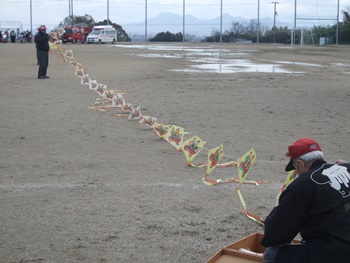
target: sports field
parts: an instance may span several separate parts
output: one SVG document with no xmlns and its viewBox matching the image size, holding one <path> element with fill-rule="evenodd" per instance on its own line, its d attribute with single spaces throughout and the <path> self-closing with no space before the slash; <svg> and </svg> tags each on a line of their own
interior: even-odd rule
<svg viewBox="0 0 350 263">
<path fill-rule="evenodd" d="M 241 204 L 236 191 L 237 183 L 208 186 L 202 182 L 207 168 L 187 168 L 185 155 L 166 141 L 161 139 L 148 127 L 128 118 L 115 108 L 105 112 L 90 108 L 106 105 L 95 105 L 99 96 L 76 76 L 74 67 L 63 60 L 58 52 L 51 51 L 48 71 L 49 79 L 37 80 L 35 44 L 0 44 L 0 175 L 0 262 L 162 262 L 204 262 L 221 248 L 254 232 L 263 232 L 263 227 L 245 216 L 240 210 Z M 83 64 L 91 79 L 107 85 L 112 90 L 123 89 L 125 102 L 140 107 L 142 114 L 157 118 L 157 122 L 184 127 L 186 140 L 197 134 L 206 144 L 193 163 L 207 162 L 208 150 L 223 144 L 224 156 L 220 162 L 235 161 L 252 148 L 256 151 L 256 160 L 246 180 L 266 180 L 270 183 L 258 185 L 244 184 L 241 190 L 249 212 L 265 217 L 275 204 L 275 198 L 287 175 L 283 170 L 288 161 L 284 154 L 291 143 L 302 137 L 309 137 L 318 141 L 323 148 L 327 161 L 332 162 L 338 159 L 350 160 L 350 90 L 349 86 L 350 62 L 350 46 L 298 47 L 271 45 L 198 44 L 131 44 L 119 43 L 115 46 L 109 45 L 67 44 L 62 47 L 73 51 L 74 58 Z M 210 179 L 238 178 L 237 167 L 215 169 L 209 174 Z"/>
</svg>

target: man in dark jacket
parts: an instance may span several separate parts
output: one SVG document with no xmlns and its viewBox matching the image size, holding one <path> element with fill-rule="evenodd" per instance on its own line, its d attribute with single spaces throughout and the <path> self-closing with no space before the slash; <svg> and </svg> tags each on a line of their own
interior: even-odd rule
<svg viewBox="0 0 350 263">
<path fill-rule="evenodd" d="M 293 145 L 289 146 L 287 155 L 291 158 L 285 170 L 289 171 L 294 170 L 299 175 L 285 190 L 280 196 L 279 203 L 271 212 L 265 220 L 265 232 L 261 244 L 267 248 L 264 254 L 264 263 L 318 263 L 341 262 L 350 262 L 349 252 L 350 246 L 350 163 L 344 163 L 328 164 L 324 161 L 322 149 L 316 141 L 307 138 L 303 138 L 296 141 Z M 301 244 L 289 244 L 299 232 L 303 240 Z"/>
<path fill-rule="evenodd" d="M 36 45 L 39 62 L 38 79 L 44 79 L 49 78 L 47 75 L 47 71 L 49 55 L 48 56 L 49 48 L 49 36 L 50 35 L 46 34 L 46 29 L 45 25 L 43 25 L 38 28 L 38 33 L 35 40 L 36 40 Z"/>
</svg>

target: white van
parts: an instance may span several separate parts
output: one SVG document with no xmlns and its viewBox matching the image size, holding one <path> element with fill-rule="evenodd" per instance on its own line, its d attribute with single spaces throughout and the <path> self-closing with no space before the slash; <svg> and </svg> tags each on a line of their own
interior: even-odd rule
<svg viewBox="0 0 350 263">
<path fill-rule="evenodd" d="M 106 43 L 110 42 L 114 44 L 116 41 L 117 43 L 117 33 L 113 26 L 105 25 L 101 25 L 103 26 L 94 26 L 92 31 L 91 31 L 87 37 L 87 42 L 88 44 L 93 43 Z"/>
</svg>

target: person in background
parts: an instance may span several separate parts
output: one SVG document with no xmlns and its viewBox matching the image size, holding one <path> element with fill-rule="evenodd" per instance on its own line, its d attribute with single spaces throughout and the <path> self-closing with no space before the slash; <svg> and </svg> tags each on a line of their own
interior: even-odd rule
<svg viewBox="0 0 350 263">
<path fill-rule="evenodd" d="M 38 53 L 39 62 L 38 79 L 44 79 L 49 78 L 47 75 L 48 62 L 49 58 L 49 53 L 48 55 L 49 49 L 49 36 L 46 32 L 46 27 L 47 26 L 43 25 L 38 28 L 38 33 L 36 39 L 36 46 Z"/>
<path fill-rule="evenodd" d="M 31 33 L 28 29 L 25 34 L 26 39 L 27 43 L 31 43 L 32 38 L 32 34 Z"/>
<path fill-rule="evenodd" d="M 350 163 L 339 160 L 334 164 L 328 164 L 324 159 L 323 152 L 320 146 L 316 141 L 307 138 L 303 138 L 296 141 L 293 145 L 289 146 L 287 155 L 290 159 L 285 171 L 294 170 L 299 175 L 281 194 L 278 204 L 265 219 L 265 229 L 261 244 L 267 248 L 264 254 L 264 263 L 316 263 L 345 262 L 349 261 L 350 238 Z M 302 238 L 301 244 L 290 244 L 299 232 Z"/>
<path fill-rule="evenodd" d="M 16 34 L 14 30 L 13 29 L 10 33 L 11 43 L 15 43 L 16 41 Z"/>
<path fill-rule="evenodd" d="M 4 37 L 3 39 L 2 31 L 0 31 L 0 43 L 4 43 Z"/>
<path fill-rule="evenodd" d="M 9 39 L 9 34 L 7 29 L 5 32 L 5 38 L 4 42 L 7 43 L 8 43 Z"/>
</svg>

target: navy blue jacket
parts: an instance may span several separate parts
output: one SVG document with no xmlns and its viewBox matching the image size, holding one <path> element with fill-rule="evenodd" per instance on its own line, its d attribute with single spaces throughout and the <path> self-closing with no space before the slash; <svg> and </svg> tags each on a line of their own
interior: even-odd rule
<svg viewBox="0 0 350 263">
<path fill-rule="evenodd" d="M 280 196 L 279 203 L 271 212 L 265 220 L 265 232 L 261 244 L 266 247 L 277 246 L 290 243 L 299 232 L 304 243 L 303 247 L 297 251 L 290 249 L 280 249 L 276 258 L 276 263 L 288 263 L 286 262 L 310 263 L 350 262 L 350 173 L 350 164 L 328 164 L 322 160 L 317 160 L 313 164 L 308 172 L 302 174 L 292 182 Z"/>
<path fill-rule="evenodd" d="M 49 35 L 40 31 L 39 31 L 37 35 L 35 37 L 36 48 L 39 50 L 45 51 L 49 51 Z"/>
</svg>

